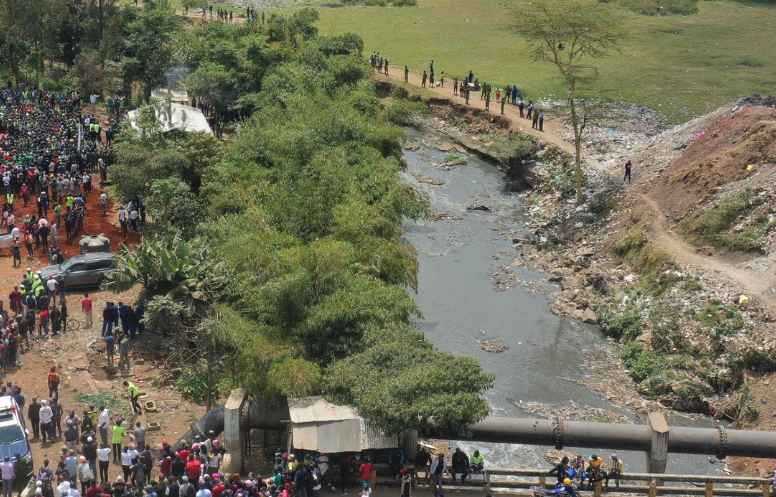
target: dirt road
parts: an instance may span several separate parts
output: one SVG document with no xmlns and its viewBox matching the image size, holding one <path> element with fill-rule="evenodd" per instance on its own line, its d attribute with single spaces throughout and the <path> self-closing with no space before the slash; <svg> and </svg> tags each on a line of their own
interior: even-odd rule
<svg viewBox="0 0 776 497">
<path fill-rule="evenodd" d="M 638 197 L 651 212 L 650 240 L 658 247 L 672 256 L 678 263 L 688 266 L 696 266 L 708 272 L 716 272 L 736 283 L 745 292 L 760 299 L 768 308 L 771 313 L 776 313 L 776 298 L 772 291 L 772 282 L 762 274 L 741 268 L 715 257 L 698 253 L 697 249 L 685 241 L 671 229 L 669 222 L 657 203 L 647 195 L 639 193 Z"/>
</svg>

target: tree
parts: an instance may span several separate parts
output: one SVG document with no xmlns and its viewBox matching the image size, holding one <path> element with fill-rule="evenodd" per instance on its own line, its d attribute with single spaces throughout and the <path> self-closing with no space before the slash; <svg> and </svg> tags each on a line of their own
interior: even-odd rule
<svg viewBox="0 0 776 497">
<path fill-rule="evenodd" d="M 141 82 L 144 100 L 148 100 L 154 87 L 163 86 L 166 82 L 165 73 L 172 64 L 173 54 L 172 43 L 178 24 L 175 17 L 166 9 L 162 7 L 146 7 L 139 15 L 128 24 L 123 63 L 125 80 Z"/>
<path fill-rule="evenodd" d="M 590 59 L 600 59 L 616 48 L 623 35 L 619 17 L 609 5 L 595 0 L 535 0 L 525 5 L 521 5 L 516 30 L 527 38 L 533 47 L 533 58 L 538 61 L 548 61 L 555 65 L 565 83 L 575 144 L 576 189 L 577 201 L 583 203 L 584 172 L 582 168 L 581 147 L 582 135 L 588 122 L 587 115 L 579 100 L 582 84 L 596 77 L 597 73 L 596 67 L 584 63 Z"/>
</svg>

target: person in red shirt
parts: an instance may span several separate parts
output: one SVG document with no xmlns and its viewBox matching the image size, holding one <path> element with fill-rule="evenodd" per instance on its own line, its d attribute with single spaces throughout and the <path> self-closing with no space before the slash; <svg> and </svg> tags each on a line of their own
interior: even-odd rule
<svg viewBox="0 0 776 497">
<path fill-rule="evenodd" d="M 170 474 L 172 466 L 172 458 L 169 456 L 165 456 L 160 462 L 160 474 L 161 478 L 166 478 Z"/>
<path fill-rule="evenodd" d="M 188 461 L 188 457 L 190 453 L 190 451 L 189 450 L 185 448 L 181 448 L 176 454 L 178 458 L 179 458 L 184 461 Z"/>
<path fill-rule="evenodd" d="M 81 302 L 81 306 L 85 319 L 85 327 L 89 330 L 92 326 L 92 301 L 88 294 L 84 294 L 84 296 Z"/>
<path fill-rule="evenodd" d="M 88 488 L 85 497 L 101 497 L 104 491 L 99 485 L 95 482 L 92 486 Z"/>
<path fill-rule="evenodd" d="M 22 297 L 21 293 L 18 288 L 18 286 L 15 286 L 14 289 L 9 296 L 11 308 L 16 314 L 22 313 Z"/>
<path fill-rule="evenodd" d="M 224 483 L 219 480 L 218 480 L 212 489 L 212 496 L 215 497 L 220 497 L 222 493 L 225 489 L 225 487 Z"/>
<path fill-rule="evenodd" d="M 194 458 L 193 454 L 189 454 L 188 460 L 185 470 L 190 482 L 197 482 L 201 474 L 201 462 Z"/>
<path fill-rule="evenodd" d="M 374 467 L 369 461 L 368 459 L 364 459 L 364 462 L 359 466 L 359 470 L 360 478 L 362 486 L 367 487 L 371 487 L 371 478 Z"/>
</svg>

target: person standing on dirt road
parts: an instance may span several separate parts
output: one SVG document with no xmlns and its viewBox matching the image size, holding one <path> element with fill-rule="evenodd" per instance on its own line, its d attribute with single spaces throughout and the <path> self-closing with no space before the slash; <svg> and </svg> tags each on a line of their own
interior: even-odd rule
<svg viewBox="0 0 776 497">
<path fill-rule="evenodd" d="M 122 461 L 120 460 L 121 454 L 122 444 L 124 436 L 125 430 L 122 425 L 122 420 L 116 420 L 112 428 L 112 436 L 111 440 L 113 451 L 113 460 L 114 464 L 118 464 Z"/>
<path fill-rule="evenodd" d="M 110 420 L 110 412 L 107 406 L 100 406 L 98 421 L 97 425 L 100 436 L 101 441 L 104 445 L 108 443 L 108 427 Z"/>
<path fill-rule="evenodd" d="M 422 75 L 422 88 L 426 88 L 426 87 L 428 76 L 425 70 L 424 71 Z"/>
<path fill-rule="evenodd" d="M 630 159 L 625 163 L 624 168 L 624 176 L 623 183 L 628 182 L 626 183 L 631 184 L 632 164 Z"/>
<path fill-rule="evenodd" d="M 409 79 L 408 80 L 409 73 L 409 69 L 407 65 L 405 65 L 404 70 L 404 79 L 405 83 L 408 83 Z"/>
<path fill-rule="evenodd" d="M 119 343 L 119 362 L 118 366 L 120 370 L 124 372 L 124 374 L 129 374 L 130 368 L 129 354 L 129 350 L 130 340 L 127 334 L 123 334 L 121 339 Z"/>
<path fill-rule="evenodd" d="M 0 475 L 2 476 L 3 484 L 3 497 L 11 497 L 13 488 L 13 484 L 15 479 L 15 467 L 14 462 L 10 460 L 10 457 L 6 456 L 3 461 L 0 465 Z"/>
<path fill-rule="evenodd" d="M 41 439 L 43 443 L 53 440 L 52 428 L 53 412 L 47 401 L 43 400 L 41 403 L 41 407 L 39 413 L 40 425 Z"/>
<path fill-rule="evenodd" d="M 49 397 L 54 397 L 58 398 L 58 390 L 60 382 L 60 378 L 56 371 L 56 366 L 51 366 L 47 377 L 47 381 L 49 392 Z"/>
<path fill-rule="evenodd" d="M 34 397 L 30 405 L 29 404 L 27 415 L 33 430 L 33 437 L 35 440 L 40 439 L 40 415 L 41 405 L 36 397 Z"/>
<path fill-rule="evenodd" d="M 88 293 L 85 293 L 81 301 L 81 308 L 84 315 L 86 329 L 91 329 L 93 322 L 93 312 L 92 301 Z"/>
</svg>

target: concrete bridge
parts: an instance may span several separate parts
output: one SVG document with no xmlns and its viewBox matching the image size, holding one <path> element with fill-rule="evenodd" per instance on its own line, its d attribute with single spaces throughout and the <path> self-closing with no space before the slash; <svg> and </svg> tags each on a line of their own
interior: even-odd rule
<svg viewBox="0 0 776 497">
<path fill-rule="evenodd" d="M 550 446 L 560 449 L 567 447 L 643 451 L 647 457 L 649 473 L 659 474 L 665 472 L 669 453 L 711 455 L 721 459 L 727 456 L 776 458 L 776 432 L 731 430 L 721 425 L 714 428 L 699 428 L 670 426 L 662 413 L 649 413 L 647 425 L 638 425 L 568 421 L 561 418 L 544 419 L 499 417 L 491 416 L 458 432 L 439 432 L 425 435 L 435 438 L 481 442 L 490 442 Z M 228 454 L 223 462 L 237 472 L 241 469 L 243 460 L 244 434 L 252 428 L 288 432 L 289 415 L 288 406 L 273 406 L 255 401 L 249 401 L 244 391 L 237 389 L 232 392 L 224 407 L 212 411 L 192 426 L 192 432 L 204 434 L 211 430 L 224 434 L 224 444 Z M 410 460 L 414 460 L 418 437 L 417 432 L 407 431 L 400 436 L 402 445 Z"/>
</svg>

